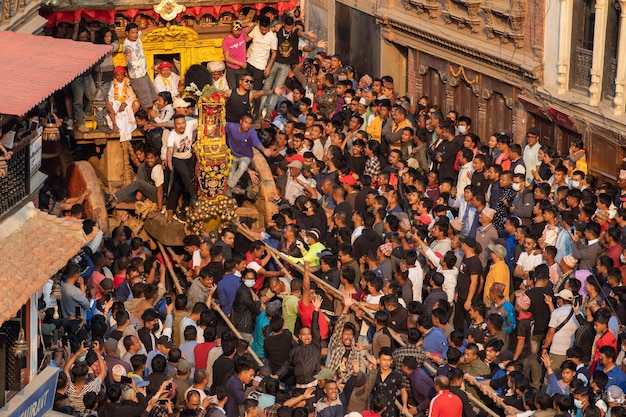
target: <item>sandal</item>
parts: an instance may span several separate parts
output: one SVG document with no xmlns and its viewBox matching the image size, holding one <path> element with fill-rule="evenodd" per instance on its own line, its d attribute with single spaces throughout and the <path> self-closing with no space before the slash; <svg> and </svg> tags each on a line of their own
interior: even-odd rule
<svg viewBox="0 0 626 417">
<path fill-rule="evenodd" d="M 169 224 L 173 224 L 174 219 L 173 214 L 173 210 L 167 210 L 166 213 L 166 223 Z"/>
</svg>

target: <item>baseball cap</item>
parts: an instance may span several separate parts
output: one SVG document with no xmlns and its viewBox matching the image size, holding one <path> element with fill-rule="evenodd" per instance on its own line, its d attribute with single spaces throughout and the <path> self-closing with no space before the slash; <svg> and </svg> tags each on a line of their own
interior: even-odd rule
<svg viewBox="0 0 626 417">
<path fill-rule="evenodd" d="M 172 64 L 170 62 L 166 61 L 161 61 L 159 65 L 158 64 L 158 69 L 171 68 L 172 68 Z"/>
<path fill-rule="evenodd" d="M 192 364 L 188 361 L 184 359 L 181 359 L 178 363 L 176 367 L 177 370 L 179 374 L 184 374 L 191 371 L 192 367 Z"/>
<path fill-rule="evenodd" d="M 181 98 L 176 98 L 173 103 L 173 108 L 186 108 L 190 106 L 190 103 Z"/>
<path fill-rule="evenodd" d="M 118 347 L 118 343 L 119 343 L 116 339 L 110 338 L 104 343 L 104 345 L 105 351 L 114 352 Z"/>
<path fill-rule="evenodd" d="M 277 300 L 270 302 L 266 305 L 266 314 L 270 316 L 274 316 L 280 313 L 282 309 L 282 306 L 281 301 Z"/>
<path fill-rule="evenodd" d="M 482 248 L 480 244 L 474 238 L 467 236 L 469 237 L 462 237 L 461 236 L 460 241 L 476 251 L 477 254 L 480 254 L 482 252 Z"/>
<path fill-rule="evenodd" d="M 500 258 L 505 260 L 506 254 L 506 248 L 500 244 L 490 244 L 489 243 L 488 248 Z"/>
<path fill-rule="evenodd" d="M 134 376 L 132 377 L 135 383 L 138 388 L 146 387 L 151 383 L 148 381 L 146 381 L 141 378 L 137 376 Z"/>
<path fill-rule="evenodd" d="M 320 372 L 313 376 L 317 380 L 329 380 L 334 378 L 334 374 L 333 371 L 327 368 L 323 368 L 325 369 L 320 370 Z"/>
<path fill-rule="evenodd" d="M 121 364 L 117 364 L 113 366 L 112 371 L 112 379 L 116 382 L 121 382 L 121 377 L 127 375 L 127 371 Z"/>
<path fill-rule="evenodd" d="M 572 291 L 571 291 L 567 289 L 563 289 L 556 295 L 558 299 L 559 298 L 560 298 L 564 300 L 571 301 L 574 299 L 574 295 L 573 295 Z"/>
<path fill-rule="evenodd" d="M 302 162 L 301 162 L 297 160 L 292 160 L 287 166 L 288 168 L 292 168 L 302 169 L 303 165 Z"/>
<path fill-rule="evenodd" d="M 432 221 L 431 217 L 427 214 L 423 213 L 425 214 L 423 214 L 419 216 L 415 216 L 415 220 L 416 220 L 424 224 L 425 225 L 429 225 Z"/>
</svg>

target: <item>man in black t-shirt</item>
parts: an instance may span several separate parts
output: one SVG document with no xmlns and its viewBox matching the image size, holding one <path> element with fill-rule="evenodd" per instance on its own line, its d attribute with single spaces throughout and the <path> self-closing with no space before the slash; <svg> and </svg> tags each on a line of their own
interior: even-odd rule
<svg viewBox="0 0 626 417">
<path fill-rule="evenodd" d="M 473 300 L 480 300 L 483 283 L 483 269 L 482 264 L 478 256 L 482 252 L 482 247 L 478 244 L 474 238 L 469 237 L 461 238 L 461 249 L 465 255 L 459 269 L 459 273 L 457 281 L 457 299 L 455 303 L 454 328 L 457 330 L 464 330 L 465 322 L 470 323 L 469 311 Z"/>
<path fill-rule="evenodd" d="M 305 32 L 295 27 L 295 22 L 293 16 L 285 16 L 282 27 L 277 31 L 278 45 L 277 55 L 268 77 L 266 77 L 264 85 L 264 90 L 273 89 L 284 84 L 287 77 L 292 66 L 298 63 L 300 55 L 299 50 L 299 38 L 305 39 L 313 42 L 317 42 L 317 36 L 312 32 Z M 278 99 L 278 95 L 274 95 L 269 99 L 263 97 L 260 104 L 260 111 L 262 112 L 264 108 L 268 113 L 274 110 Z"/>
<path fill-rule="evenodd" d="M 279 314 L 272 317 L 270 321 L 270 325 L 265 327 L 263 331 L 265 335 L 264 347 L 269 364 L 273 374 L 276 374 L 284 363 L 285 359 L 289 357 L 289 353 L 292 347 L 292 333 L 284 327 L 284 321 L 281 315 Z"/>
<path fill-rule="evenodd" d="M 545 294 L 553 298 L 553 291 L 547 287 L 549 280 L 549 269 L 544 263 L 536 267 L 534 273 L 534 287 L 526 290 L 526 295 L 530 298 L 531 302 L 529 311 L 532 315 L 535 322 L 534 330 L 531 339 L 531 356 L 533 356 L 533 360 L 529 362 L 531 379 L 529 378 L 533 386 L 538 388 L 541 381 L 542 365 L 535 359 L 539 353 L 548 328 L 548 324 L 550 320 L 550 311 L 544 299 Z"/>
</svg>

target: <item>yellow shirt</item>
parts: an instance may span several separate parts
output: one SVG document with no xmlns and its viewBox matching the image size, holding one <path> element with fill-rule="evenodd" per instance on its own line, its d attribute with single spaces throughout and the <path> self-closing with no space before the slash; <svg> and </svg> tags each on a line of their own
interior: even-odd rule
<svg viewBox="0 0 626 417">
<path fill-rule="evenodd" d="M 509 300 L 510 282 L 510 271 L 507 264 L 504 260 L 500 260 L 491 266 L 489 271 L 485 280 L 484 293 L 484 301 L 485 305 L 490 305 L 491 301 L 489 297 L 489 291 L 492 285 L 496 283 L 501 283 L 505 285 L 504 296 L 505 300 Z"/>
<path fill-rule="evenodd" d="M 374 140 L 378 142 L 381 142 L 382 129 L 383 122 L 382 118 L 378 116 L 374 118 L 367 128 L 367 132 L 370 136 L 372 140 Z"/>
</svg>

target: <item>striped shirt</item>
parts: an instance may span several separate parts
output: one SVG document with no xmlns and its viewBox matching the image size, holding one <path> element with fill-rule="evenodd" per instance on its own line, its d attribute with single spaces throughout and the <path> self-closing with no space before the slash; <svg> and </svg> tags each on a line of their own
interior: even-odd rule
<svg viewBox="0 0 626 417">
<path fill-rule="evenodd" d="M 86 383 L 83 387 L 80 392 L 77 392 L 75 385 L 71 382 L 67 393 L 68 397 L 73 406 L 76 411 L 81 412 L 85 411 L 85 408 L 83 400 L 84 396 L 89 392 L 99 393 L 102 387 L 103 381 L 98 377 L 90 382 Z"/>
</svg>

